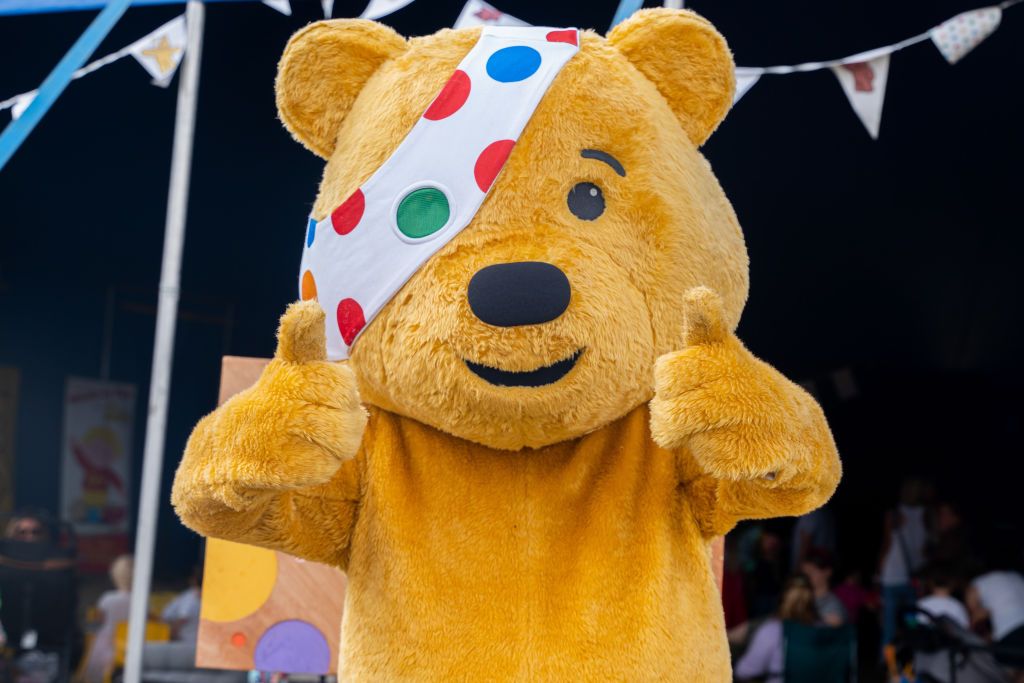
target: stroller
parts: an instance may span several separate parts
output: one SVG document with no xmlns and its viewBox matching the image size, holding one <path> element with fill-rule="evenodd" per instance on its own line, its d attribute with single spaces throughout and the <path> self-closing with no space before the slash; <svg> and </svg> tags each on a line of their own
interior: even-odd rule
<svg viewBox="0 0 1024 683">
<path fill-rule="evenodd" d="M 31 668 L 36 674 L 26 676 L 30 680 L 68 680 L 77 638 L 75 615 L 77 596 L 75 577 L 76 541 L 69 525 L 54 522 L 43 515 L 35 515 L 49 530 L 48 538 L 36 542 L 6 538 L 0 539 L 0 620 L 7 634 L 8 647 L 12 648 L 15 660 L 0 676 L 0 680 L 13 671 L 21 678 L 26 678 L 25 670 Z"/>
<path fill-rule="evenodd" d="M 996 660 L 994 648 L 980 637 L 946 616 L 935 616 L 918 607 L 911 607 L 904 613 L 902 631 L 897 643 L 897 659 L 904 665 L 911 665 L 918 683 L 1007 683 L 1011 680 Z"/>
</svg>

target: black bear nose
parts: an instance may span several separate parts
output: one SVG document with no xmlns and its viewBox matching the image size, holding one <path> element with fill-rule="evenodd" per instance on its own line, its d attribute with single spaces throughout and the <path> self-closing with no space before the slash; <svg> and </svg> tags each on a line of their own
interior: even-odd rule
<svg viewBox="0 0 1024 683">
<path fill-rule="evenodd" d="M 559 317 L 567 308 L 570 302 L 571 288 L 567 277 L 557 266 L 542 262 L 517 262 L 491 265 L 481 269 L 471 278 L 468 288 L 468 299 L 472 311 L 483 322 L 493 326 L 506 327 L 546 323 Z"/>
</svg>

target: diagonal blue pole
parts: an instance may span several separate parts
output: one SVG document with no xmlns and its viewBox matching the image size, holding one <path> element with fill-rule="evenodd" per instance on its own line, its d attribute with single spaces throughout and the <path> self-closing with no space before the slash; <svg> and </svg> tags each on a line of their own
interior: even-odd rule
<svg viewBox="0 0 1024 683">
<path fill-rule="evenodd" d="M 12 121 L 0 135 L 0 171 L 6 164 L 60 95 L 72 79 L 74 71 L 82 66 L 130 5 L 131 0 L 109 0 L 103 9 L 40 86 L 37 95 L 18 119 Z"/>
<path fill-rule="evenodd" d="M 610 27 L 611 29 L 629 17 L 634 13 L 641 8 L 643 4 L 643 0 L 620 0 Z"/>
</svg>

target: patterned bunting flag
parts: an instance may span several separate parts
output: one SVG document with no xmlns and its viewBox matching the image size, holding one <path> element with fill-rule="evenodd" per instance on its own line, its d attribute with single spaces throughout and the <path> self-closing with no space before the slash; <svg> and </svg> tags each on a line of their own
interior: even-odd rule
<svg viewBox="0 0 1024 683">
<path fill-rule="evenodd" d="M 128 51 L 151 76 L 155 85 L 167 87 L 183 57 L 187 41 L 186 25 L 184 16 L 179 16 L 128 47 Z"/>
<path fill-rule="evenodd" d="M 873 139 L 877 139 L 879 132 L 890 58 L 888 53 L 869 60 L 845 63 L 831 67 L 848 98 L 853 109 Z"/>
<path fill-rule="evenodd" d="M 528 26 L 528 23 L 501 11 L 482 0 L 469 0 L 461 12 L 453 27 L 460 28 L 489 25 L 494 26 Z"/>
<path fill-rule="evenodd" d="M 733 101 L 734 105 L 757 83 L 761 75 L 760 73 L 744 73 L 737 71 L 736 76 L 736 86 Z"/>
<path fill-rule="evenodd" d="M 410 4 L 413 0 L 371 0 L 360 16 L 360 18 L 375 20 L 390 14 Z"/>
<path fill-rule="evenodd" d="M 955 64 L 995 31 L 1000 24 L 1002 12 L 1000 8 L 993 6 L 962 13 L 944 22 L 931 30 L 930 37 L 937 48 L 950 64 Z"/>
</svg>

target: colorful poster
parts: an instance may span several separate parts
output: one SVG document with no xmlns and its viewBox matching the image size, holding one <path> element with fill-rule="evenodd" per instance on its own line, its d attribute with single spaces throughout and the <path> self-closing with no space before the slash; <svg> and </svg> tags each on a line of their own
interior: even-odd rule
<svg viewBox="0 0 1024 683">
<path fill-rule="evenodd" d="M 82 569 L 86 571 L 105 571 L 113 557 L 127 549 L 129 488 L 136 389 L 134 385 L 70 377 L 66 384 L 62 459 L 61 516 L 74 524 L 79 537 L 79 552 Z"/>
<path fill-rule="evenodd" d="M 7 367 L 0 367 L 0 512 L 6 512 L 11 510 L 13 503 L 13 483 L 14 439 L 18 400 L 18 386 L 19 374 L 17 368 Z"/>
</svg>

